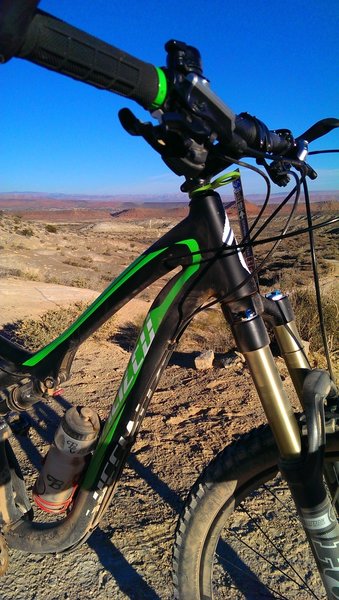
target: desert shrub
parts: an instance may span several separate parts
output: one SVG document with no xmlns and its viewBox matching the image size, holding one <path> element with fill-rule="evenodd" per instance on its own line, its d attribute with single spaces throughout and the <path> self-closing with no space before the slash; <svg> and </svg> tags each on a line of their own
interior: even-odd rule
<svg viewBox="0 0 339 600">
<path fill-rule="evenodd" d="M 23 345 L 30 350 L 34 351 L 44 346 L 57 337 L 75 321 L 86 308 L 87 304 L 83 302 L 77 302 L 68 307 L 64 307 L 54 310 L 49 310 L 39 318 L 35 319 L 25 319 L 16 323 L 12 328 L 10 337 L 18 343 Z"/>
<path fill-rule="evenodd" d="M 22 272 L 21 277 L 27 280 L 35 281 L 39 281 L 41 279 L 40 272 L 38 268 L 25 268 Z"/>
<path fill-rule="evenodd" d="M 63 263 L 70 266 L 77 266 L 82 267 L 82 261 L 81 259 L 65 258 L 67 259 L 63 260 Z"/>
<path fill-rule="evenodd" d="M 0 277 L 19 277 L 23 279 L 29 280 L 36 281 L 40 280 L 40 273 L 39 269 L 33 268 L 26 268 L 22 269 L 7 267 L 0 267 Z"/>
<path fill-rule="evenodd" d="M 34 233 L 32 229 L 30 228 L 25 228 L 21 230 L 17 230 L 17 233 L 21 235 L 26 237 L 30 237 L 34 235 Z"/>
<path fill-rule="evenodd" d="M 75 277 L 69 281 L 68 285 L 72 287 L 85 288 L 85 289 L 90 287 L 90 283 L 89 279 L 79 276 L 77 276 Z"/>
<path fill-rule="evenodd" d="M 299 331 L 302 339 L 309 341 L 312 350 L 317 351 L 322 349 L 322 341 L 319 323 L 318 311 L 315 294 L 313 290 L 308 288 L 295 290 L 289 296 L 294 310 Z M 339 307 L 334 294 L 329 292 L 322 293 L 322 302 L 324 318 L 324 322 L 331 353 L 339 349 L 339 331 L 337 326 L 339 314 Z"/>
<path fill-rule="evenodd" d="M 17 277 L 21 277 L 23 273 L 22 272 L 21 270 L 17 268 L 5 267 L 0 267 L 0 277 L 11 277 L 9 276 Z"/>
<path fill-rule="evenodd" d="M 51 224 L 46 224 L 45 229 L 48 233 L 57 233 L 57 227 L 55 225 Z"/>
<path fill-rule="evenodd" d="M 46 273 L 44 277 L 44 281 L 47 283 L 58 284 L 62 284 L 62 283 L 59 278 L 54 275 L 52 275 L 48 273 Z"/>
<path fill-rule="evenodd" d="M 17 342 L 33 352 L 44 346 L 56 338 L 64 331 L 85 311 L 89 304 L 85 302 L 77 302 L 69 306 L 47 311 L 39 318 L 34 319 L 32 318 L 22 320 L 10 325 L 7 331 L 2 332 L 13 341 Z M 116 330 L 114 317 L 112 317 L 102 325 L 98 331 L 93 334 L 93 337 L 98 340 L 107 340 L 111 339 Z"/>
<path fill-rule="evenodd" d="M 89 268 L 93 262 L 93 261 L 92 257 L 88 256 L 83 256 L 85 257 L 75 258 L 67 258 L 62 262 L 65 264 L 72 266 L 83 268 Z"/>
<path fill-rule="evenodd" d="M 107 273 L 104 273 L 100 275 L 100 280 L 104 282 L 111 282 L 113 278 L 111 274 Z"/>
<path fill-rule="evenodd" d="M 235 347 L 233 336 L 220 309 L 214 308 L 198 313 L 192 320 L 184 334 L 180 342 L 180 349 L 199 350 L 204 350 L 211 349 L 217 352 L 226 352 Z"/>
</svg>

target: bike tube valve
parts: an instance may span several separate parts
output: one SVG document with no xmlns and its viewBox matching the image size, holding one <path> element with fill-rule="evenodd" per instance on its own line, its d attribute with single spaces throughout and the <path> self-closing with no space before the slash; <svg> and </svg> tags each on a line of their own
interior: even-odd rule
<svg viewBox="0 0 339 600">
<path fill-rule="evenodd" d="M 71 407 L 65 414 L 56 432 L 54 440 L 44 461 L 42 469 L 33 489 L 33 498 L 38 507 L 44 511 L 55 514 L 65 512 L 71 503 L 79 483 L 80 478 L 86 464 L 86 458 L 94 446 L 99 433 L 100 423 L 97 413 L 88 407 Z"/>
</svg>

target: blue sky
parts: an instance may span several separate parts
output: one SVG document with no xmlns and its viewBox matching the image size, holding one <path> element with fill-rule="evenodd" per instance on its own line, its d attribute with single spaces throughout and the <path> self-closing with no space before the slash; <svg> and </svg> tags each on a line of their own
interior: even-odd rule
<svg viewBox="0 0 339 600">
<path fill-rule="evenodd" d="M 236 113 L 246 111 L 259 117 L 272 128 L 286 127 L 298 135 L 316 121 L 326 117 L 339 117 L 338 55 L 339 5 L 337 0 L 269 0 L 245 0 L 236 3 L 223 0 L 170 0 L 166 3 L 153 0 L 124 2 L 76 0 L 41 0 L 41 8 L 144 60 L 160 66 L 165 64 L 164 42 L 173 37 L 198 47 L 202 55 L 205 75 L 210 79 L 212 88 Z M 149 120 L 148 113 L 130 101 L 111 93 L 104 92 L 48 71 L 23 60 L 14 59 L 0 68 L 0 191 L 43 191 L 67 193 L 104 194 L 178 192 L 183 179 L 171 174 L 158 155 L 141 139 L 130 137 L 120 126 L 116 112 L 127 105 L 142 119 Z M 312 185 L 313 190 L 339 189 L 339 154 L 312 159 L 312 165 L 320 176 Z M 314 149 L 339 147 L 339 129 L 313 144 Z M 246 193 L 257 193 L 263 189 L 257 176 L 243 174 Z"/>
</svg>

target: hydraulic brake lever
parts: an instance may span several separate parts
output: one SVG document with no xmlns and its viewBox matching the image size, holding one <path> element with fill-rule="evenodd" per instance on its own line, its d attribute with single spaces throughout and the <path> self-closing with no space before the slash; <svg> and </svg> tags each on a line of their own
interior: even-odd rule
<svg viewBox="0 0 339 600">
<path fill-rule="evenodd" d="M 273 183 L 281 187 L 285 187 L 290 181 L 290 177 L 288 172 L 292 166 L 288 158 L 284 159 L 278 159 L 273 161 L 269 165 L 265 159 L 257 159 L 257 164 L 264 166 L 264 167 Z M 302 162 L 298 165 L 297 161 L 293 161 L 293 166 L 296 170 L 300 171 L 306 177 L 308 177 L 313 180 L 317 178 L 317 174 L 311 166 L 304 162 Z"/>
<path fill-rule="evenodd" d="M 305 162 L 308 152 L 308 144 L 307 140 L 300 138 L 294 139 L 289 130 L 277 130 L 274 132 L 290 141 L 291 148 L 286 155 L 274 160 L 269 165 L 265 159 L 257 159 L 257 163 L 264 166 L 271 180 L 280 187 L 284 187 L 289 183 L 290 179 L 288 172 L 292 166 L 306 177 L 308 177 L 312 180 L 317 179 L 317 173 L 310 165 Z"/>
<path fill-rule="evenodd" d="M 312 180 L 317 179 L 317 173 L 310 165 L 305 162 L 308 152 L 309 143 L 325 135 L 337 127 L 339 127 L 339 119 L 333 118 L 327 118 L 319 121 L 301 135 L 293 139 L 291 136 L 291 150 L 289 150 L 285 158 L 278 159 L 274 161 L 269 165 L 264 161 L 256 161 L 260 164 L 264 165 L 272 181 L 280 186 L 285 186 L 289 182 L 288 171 L 292 164 L 294 168 L 302 173 L 304 177 L 308 177 Z M 290 134 L 289 130 L 281 130 L 275 130 L 279 135 L 288 137 Z M 291 163 L 288 162 L 290 159 Z"/>
<path fill-rule="evenodd" d="M 148 144 L 159 153 L 164 161 L 174 173 L 188 177 L 197 177 L 204 170 L 208 154 L 208 151 L 203 142 L 208 133 L 204 128 L 202 123 L 188 124 L 184 115 L 176 113 L 166 113 L 160 116 L 160 124 L 155 126 L 148 122 L 142 122 L 128 109 L 125 108 L 119 111 L 119 118 L 121 123 L 124 128 L 130 135 L 143 137 Z M 194 129 L 194 139 L 193 136 L 193 127 Z M 202 142 L 198 143 L 201 138 Z"/>
</svg>

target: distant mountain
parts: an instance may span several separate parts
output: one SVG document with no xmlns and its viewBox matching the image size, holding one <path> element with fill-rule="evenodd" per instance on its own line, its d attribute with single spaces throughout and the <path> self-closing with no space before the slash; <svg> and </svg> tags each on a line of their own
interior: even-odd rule
<svg viewBox="0 0 339 600">
<path fill-rule="evenodd" d="M 339 190 L 333 190 L 331 191 L 322 191 L 310 192 L 310 198 L 311 202 L 327 202 L 332 201 L 339 202 Z M 284 192 L 271 194 L 269 202 L 272 204 L 277 204 L 281 202 L 286 197 L 287 193 L 286 191 Z M 264 199 L 262 194 L 247 194 L 246 199 L 256 204 L 263 204 Z M 302 192 L 299 199 L 304 200 L 304 194 Z"/>
<path fill-rule="evenodd" d="M 139 205 L 147 206 L 150 205 L 155 206 L 184 204 L 187 205 L 187 196 L 181 193 L 175 194 L 160 194 L 156 195 L 140 194 L 115 194 L 110 195 L 72 194 L 41 192 L 0 192 L 0 209 L 15 210 L 31 210 L 37 207 L 46 209 L 89 208 L 95 204 L 97 209 L 111 208 L 114 209 L 132 207 Z M 333 191 L 320 191 L 310 193 L 311 202 L 339 202 L 339 190 Z M 262 204 L 264 200 L 263 194 L 246 194 L 245 197 L 248 202 L 258 205 Z M 272 194 L 270 198 L 270 204 L 276 204 L 281 202 L 287 194 L 285 191 Z M 233 200 L 233 194 L 221 194 L 225 202 L 229 202 Z"/>
<path fill-rule="evenodd" d="M 40 199 L 47 200 L 55 200 L 77 202 L 87 202 L 128 203 L 130 202 L 134 204 L 136 203 L 157 202 L 161 203 L 168 202 L 187 202 L 187 197 L 183 194 L 159 194 L 155 195 L 145 194 L 116 194 L 112 195 L 76 194 L 53 193 L 47 192 L 0 192 L 0 200 L 16 200 L 35 201 Z"/>
</svg>

